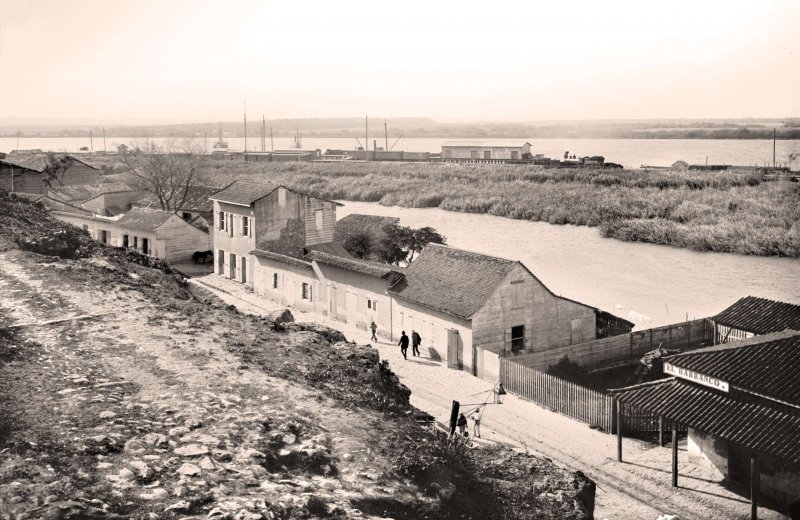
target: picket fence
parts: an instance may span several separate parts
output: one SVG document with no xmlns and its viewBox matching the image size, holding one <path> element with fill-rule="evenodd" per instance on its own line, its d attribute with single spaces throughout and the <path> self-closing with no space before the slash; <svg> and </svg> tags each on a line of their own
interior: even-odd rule
<svg viewBox="0 0 800 520">
<path fill-rule="evenodd" d="M 616 409 L 611 396 L 601 391 L 597 391 L 517 363 L 508 358 L 500 358 L 500 379 L 506 390 L 569 417 L 609 433 L 616 433 L 615 413 Z M 659 433 L 659 417 L 627 405 L 623 405 L 623 434 Z"/>
</svg>

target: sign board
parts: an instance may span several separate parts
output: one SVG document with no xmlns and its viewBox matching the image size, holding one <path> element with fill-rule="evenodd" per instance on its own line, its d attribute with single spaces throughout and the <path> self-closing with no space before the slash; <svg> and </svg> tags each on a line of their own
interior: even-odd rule
<svg viewBox="0 0 800 520">
<path fill-rule="evenodd" d="M 664 362 L 664 373 L 683 379 L 690 381 L 725 392 L 729 392 L 729 383 L 720 379 L 680 367 L 675 366 L 668 362 Z"/>
</svg>

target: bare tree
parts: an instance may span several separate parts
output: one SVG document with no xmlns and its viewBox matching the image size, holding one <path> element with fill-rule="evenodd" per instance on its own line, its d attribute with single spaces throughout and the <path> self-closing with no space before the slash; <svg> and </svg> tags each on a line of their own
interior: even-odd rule
<svg viewBox="0 0 800 520">
<path fill-rule="evenodd" d="M 63 186 L 63 181 L 66 171 L 73 165 L 75 161 L 70 155 L 58 154 L 51 152 L 47 152 L 45 157 L 46 161 L 46 165 L 43 171 L 43 181 L 48 187 L 53 188 L 54 186 Z"/>
<path fill-rule="evenodd" d="M 181 142 L 169 141 L 162 145 L 157 144 L 149 140 L 132 142 L 127 152 L 120 157 L 130 170 L 135 186 L 154 195 L 163 211 L 177 212 L 183 207 L 203 159 L 201 146 L 190 140 Z"/>
</svg>

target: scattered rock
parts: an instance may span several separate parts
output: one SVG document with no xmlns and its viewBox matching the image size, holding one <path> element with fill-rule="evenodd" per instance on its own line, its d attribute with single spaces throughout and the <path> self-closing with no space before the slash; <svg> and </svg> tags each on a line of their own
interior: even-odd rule
<svg viewBox="0 0 800 520">
<path fill-rule="evenodd" d="M 99 417 L 102 419 L 108 419 L 116 417 L 118 415 L 114 412 L 110 411 L 104 411 L 100 413 Z"/>
<path fill-rule="evenodd" d="M 167 444 L 169 440 L 168 437 L 162 434 L 154 433 L 149 433 L 142 437 L 141 441 L 150 446 L 162 446 Z"/>
<path fill-rule="evenodd" d="M 152 501 L 166 499 L 169 495 L 167 490 L 163 488 L 155 488 L 149 493 L 144 493 L 140 495 L 140 499 Z"/>
<path fill-rule="evenodd" d="M 210 452 L 207 447 L 202 445 L 194 444 L 190 444 L 175 449 L 174 452 L 178 455 L 189 457 L 196 456 L 204 455 Z"/>
<path fill-rule="evenodd" d="M 291 312 L 287 309 L 283 309 L 281 310 L 272 312 L 266 315 L 266 319 L 276 324 L 289 323 L 294 322 L 294 318 Z"/>
<path fill-rule="evenodd" d="M 178 468 L 177 472 L 184 475 L 191 476 L 197 475 L 201 473 L 201 468 L 194 464 L 189 463 L 185 463 L 179 468 Z"/>
<path fill-rule="evenodd" d="M 151 469 L 145 462 L 136 460 L 131 462 L 130 461 L 130 465 L 135 471 L 138 476 L 145 479 L 150 477 L 152 473 Z"/>
<path fill-rule="evenodd" d="M 216 468 L 210 458 L 206 456 L 200 461 L 199 465 L 201 469 L 208 470 L 212 470 Z"/>
</svg>

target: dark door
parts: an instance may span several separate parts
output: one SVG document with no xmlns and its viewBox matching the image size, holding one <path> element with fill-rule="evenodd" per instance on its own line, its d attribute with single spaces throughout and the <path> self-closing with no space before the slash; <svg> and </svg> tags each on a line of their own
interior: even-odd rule
<svg viewBox="0 0 800 520">
<path fill-rule="evenodd" d="M 511 332 L 511 349 L 513 353 L 517 353 L 525 348 L 525 329 L 523 325 L 512 327 Z"/>
<path fill-rule="evenodd" d="M 229 278 L 233 280 L 237 279 L 236 278 L 236 255 L 232 253 L 230 255 L 230 269 Z"/>
<path fill-rule="evenodd" d="M 129 235 L 125 234 L 124 233 L 123 238 L 122 247 L 127 248 L 129 247 Z"/>
<path fill-rule="evenodd" d="M 247 261 L 246 257 L 243 257 L 241 261 L 241 268 L 242 272 L 241 275 L 241 279 L 242 283 L 246 283 L 247 281 Z"/>
<path fill-rule="evenodd" d="M 448 368 L 461 369 L 463 368 L 463 344 L 457 329 L 448 329 Z"/>
<path fill-rule="evenodd" d="M 143 254 L 149 254 L 149 239 L 145 238 L 142 238 L 142 250 Z"/>
<path fill-rule="evenodd" d="M 484 152 L 484 159 L 486 160 L 490 160 L 491 158 L 491 151 L 487 151 L 489 150 L 485 151 Z"/>
<path fill-rule="evenodd" d="M 219 250 L 218 253 L 218 274 L 223 275 L 224 273 L 224 268 L 225 254 L 223 250 Z"/>
<path fill-rule="evenodd" d="M 103 244 L 107 244 L 108 242 L 108 232 L 105 230 L 101 230 L 100 233 L 100 237 L 99 235 L 100 240 Z"/>
</svg>

